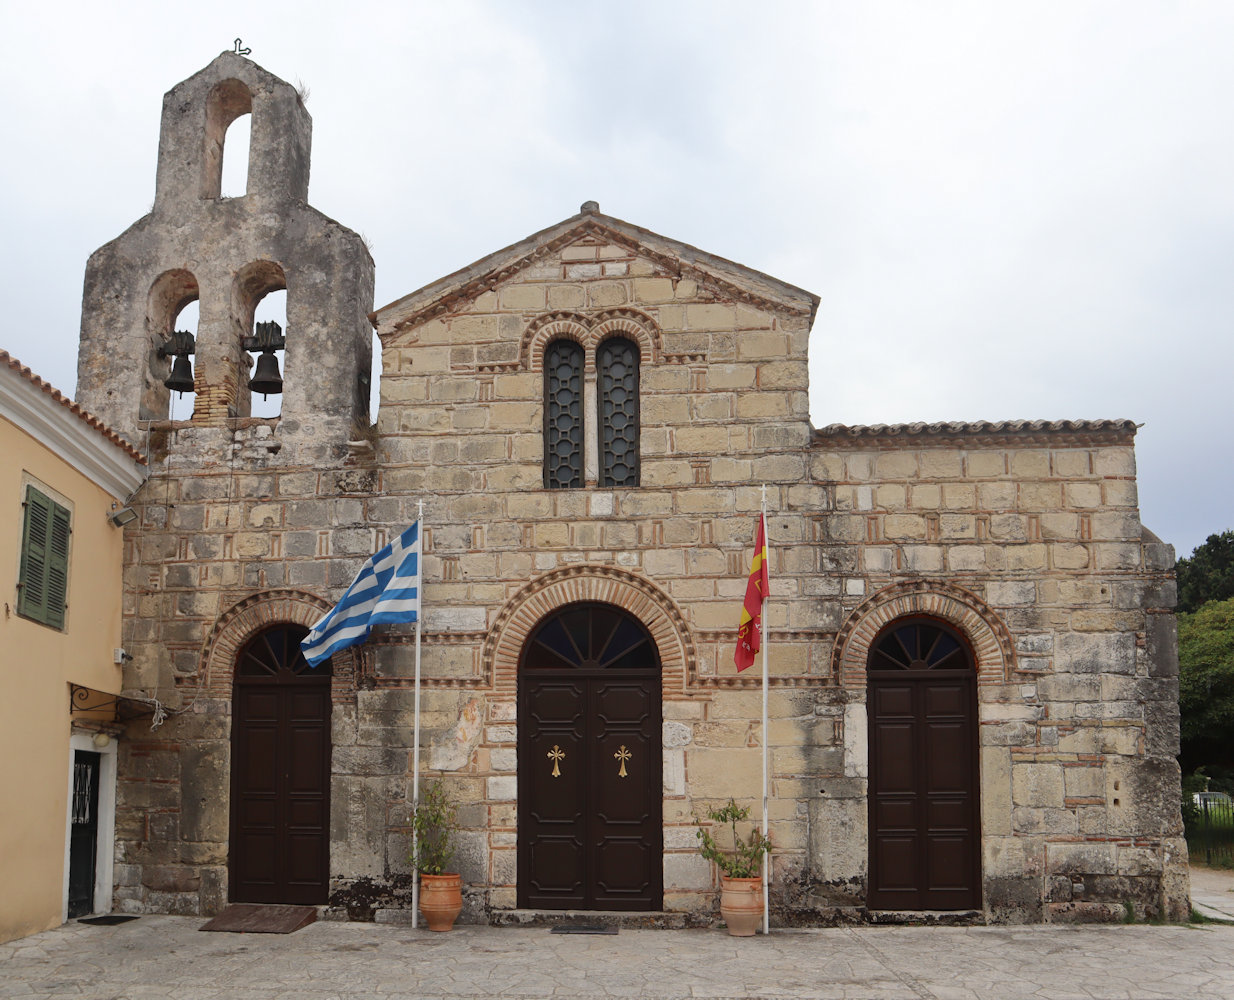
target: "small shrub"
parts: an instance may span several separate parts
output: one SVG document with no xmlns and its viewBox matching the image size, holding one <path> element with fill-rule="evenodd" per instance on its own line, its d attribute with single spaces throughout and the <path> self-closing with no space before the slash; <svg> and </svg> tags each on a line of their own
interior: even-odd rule
<svg viewBox="0 0 1234 1000">
<path fill-rule="evenodd" d="M 707 816 L 712 822 L 729 825 L 732 847 L 726 850 L 721 848 L 713 837 L 711 831 L 696 818 L 696 835 L 700 843 L 699 850 L 703 857 L 715 863 L 722 873 L 728 878 L 753 878 L 760 874 L 763 855 L 771 851 L 771 843 L 754 824 L 747 839 L 742 839 L 737 830 L 737 823 L 748 821 L 750 808 L 736 805 L 735 799 L 731 798 L 724 807 L 707 809 Z"/>
<path fill-rule="evenodd" d="M 422 789 L 420 799 L 413 817 L 413 826 L 416 833 L 415 853 L 412 862 L 421 874 L 438 875 L 446 873 L 456 850 L 452 837 L 457 822 L 457 805 L 450 800 L 446 793 L 443 780 L 435 779 L 426 783 Z"/>
</svg>

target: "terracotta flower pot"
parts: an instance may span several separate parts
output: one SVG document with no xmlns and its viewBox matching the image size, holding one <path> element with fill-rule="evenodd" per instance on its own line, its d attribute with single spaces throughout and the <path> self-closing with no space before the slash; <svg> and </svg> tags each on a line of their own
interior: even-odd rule
<svg viewBox="0 0 1234 1000">
<path fill-rule="evenodd" d="M 720 912 L 727 926 L 729 934 L 735 936 L 753 936 L 761 923 L 763 914 L 762 878 L 758 877 L 751 878 L 728 877 L 721 875 Z"/>
<path fill-rule="evenodd" d="M 438 875 L 420 874 L 419 909 L 427 921 L 429 931 L 451 931 L 454 921 L 462 910 L 461 887 L 461 876 L 457 874 L 446 874 Z"/>
</svg>

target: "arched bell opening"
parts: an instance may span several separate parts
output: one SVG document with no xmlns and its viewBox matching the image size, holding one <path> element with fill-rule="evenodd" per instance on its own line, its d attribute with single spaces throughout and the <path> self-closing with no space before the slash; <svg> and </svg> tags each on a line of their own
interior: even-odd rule
<svg viewBox="0 0 1234 1000">
<path fill-rule="evenodd" d="M 248 86 L 236 78 L 218 82 L 207 97 L 201 196 L 206 199 L 240 196 L 247 194 L 248 181 L 249 145 L 253 96 Z M 225 148 L 228 152 L 226 166 L 224 156 Z"/>
<path fill-rule="evenodd" d="M 239 270 L 233 283 L 232 314 L 235 318 L 241 361 L 238 377 L 236 411 L 241 416 L 280 417 L 286 363 L 287 313 L 287 280 L 282 266 L 268 259 L 250 263 Z"/>
<path fill-rule="evenodd" d="M 196 384 L 193 363 L 196 354 L 200 290 L 196 277 L 188 270 L 174 269 L 163 273 L 153 282 L 148 298 L 146 322 L 150 345 L 145 382 L 139 415 L 142 420 L 189 419 L 194 411 L 196 399 Z"/>
<path fill-rule="evenodd" d="M 647 626 L 619 607 L 598 603 L 567 604 L 540 621 L 529 634 L 520 657 L 518 685 L 518 903 L 523 908 L 646 911 L 659 911 L 663 904 L 661 665 L 659 651 Z"/>
</svg>

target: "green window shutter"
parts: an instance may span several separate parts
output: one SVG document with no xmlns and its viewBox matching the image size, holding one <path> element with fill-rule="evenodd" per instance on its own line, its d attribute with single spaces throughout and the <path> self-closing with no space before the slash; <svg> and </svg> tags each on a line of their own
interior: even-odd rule
<svg viewBox="0 0 1234 1000">
<path fill-rule="evenodd" d="M 68 511 L 32 487 L 27 488 L 19 583 L 18 613 L 55 628 L 63 628 L 67 586 L 70 515 Z"/>
<path fill-rule="evenodd" d="M 47 624 L 60 629 L 64 626 L 67 591 L 70 515 L 67 509 L 53 503 L 52 510 L 47 582 Z"/>
</svg>

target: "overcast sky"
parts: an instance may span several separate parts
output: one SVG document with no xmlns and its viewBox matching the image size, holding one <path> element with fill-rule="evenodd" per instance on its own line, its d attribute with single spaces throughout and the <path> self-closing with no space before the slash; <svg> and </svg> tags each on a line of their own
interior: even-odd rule
<svg viewBox="0 0 1234 1000">
<path fill-rule="evenodd" d="M 814 425 L 976 419 L 1130 418 L 1143 423 L 1137 441 L 1143 522 L 1186 555 L 1209 534 L 1234 527 L 1230 421 L 1234 384 L 1234 3 L 643 2 L 225 3 L 34 4 L 0 0 L 0 95 L 7 134 L 0 166 L 0 286 L 5 318 L 0 344 L 67 393 L 73 390 L 85 258 L 147 212 L 152 202 L 162 94 L 242 38 L 253 59 L 286 81 L 305 83 L 314 124 L 311 204 L 369 238 L 377 264 L 378 307 L 575 212 L 591 198 L 607 213 L 815 291 L 822 299 L 811 342 L 811 412 Z"/>
</svg>

